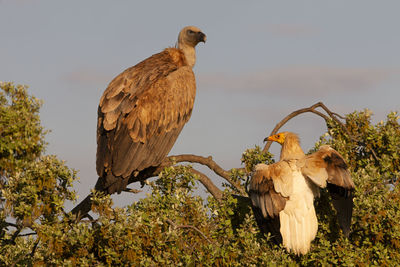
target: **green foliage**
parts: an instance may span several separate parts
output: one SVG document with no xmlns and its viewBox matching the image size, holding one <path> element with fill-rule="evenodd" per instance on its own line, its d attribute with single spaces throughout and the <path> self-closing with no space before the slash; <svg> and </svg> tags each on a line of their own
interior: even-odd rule
<svg viewBox="0 0 400 267">
<path fill-rule="evenodd" d="M 25 167 L 28 162 L 34 160 L 43 152 L 45 144 L 43 127 L 40 125 L 39 110 L 41 106 L 41 101 L 34 97 L 27 94 L 27 88 L 21 85 L 15 86 L 11 83 L 0 83 L 0 170 L 0 175 L 14 174 L 17 171 Z"/>
<path fill-rule="evenodd" d="M 400 132 L 399 117 L 397 113 L 393 112 L 388 115 L 386 122 L 382 121 L 375 125 L 371 124 L 371 113 L 368 109 L 361 112 L 355 112 L 346 116 L 345 128 L 333 122 L 328 124 L 328 133 L 321 138 L 317 145 L 328 144 L 332 146 L 342 154 L 346 159 L 352 172 L 352 177 L 356 185 L 354 204 L 352 232 L 349 241 L 340 238 L 336 240 L 327 240 L 327 236 L 333 237 L 329 230 L 333 228 L 328 226 L 334 223 L 328 213 L 319 218 L 320 226 L 316 244 L 323 242 L 327 247 L 318 245 L 318 250 L 308 256 L 318 253 L 313 257 L 318 260 L 318 255 L 322 252 L 330 256 L 324 261 L 329 264 L 344 263 L 349 263 L 373 265 L 385 265 L 392 266 L 400 264 L 400 209 L 400 164 L 399 160 L 400 152 Z M 320 205 L 328 205 L 328 196 L 324 195 L 319 201 Z M 333 214 L 332 209 L 324 208 L 325 211 L 329 210 Z M 336 238 L 339 234 L 332 234 Z M 333 254 L 328 250 L 334 250 Z M 359 260 L 355 260 L 355 254 Z"/>
<path fill-rule="evenodd" d="M 71 189 L 72 183 L 76 177 L 75 171 L 68 169 L 65 164 L 54 156 L 47 156 L 43 155 L 45 147 L 44 135 L 45 133 L 41 125 L 39 115 L 40 101 L 27 93 L 26 86 L 15 86 L 11 83 L 0 83 L 0 132 L 1 136 L 0 143 L 0 265 L 9 265 L 17 263 L 24 265 L 33 261 L 30 255 L 36 246 L 38 239 L 34 237 L 40 230 L 48 224 L 55 224 L 64 213 L 64 200 L 75 200 L 75 194 Z M 29 237 L 24 237 L 24 232 L 28 232 Z"/>
<path fill-rule="evenodd" d="M 246 164 L 246 171 L 249 172 L 253 171 L 254 166 L 260 163 L 270 164 L 274 163 L 273 155 L 269 152 L 264 153 L 259 146 L 254 147 L 256 148 L 251 149 L 247 149 L 242 155 L 241 162 Z"/>
<path fill-rule="evenodd" d="M 249 199 L 238 194 L 237 188 L 225 184 L 222 199 L 218 201 L 210 195 L 206 200 L 196 194 L 197 178 L 191 171 L 191 166 L 177 166 L 166 168 L 157 180 L 145 184 L 152 190 L 146 197 L 124 208 L 113 208 L 111 197 L 93 190 L 92 218 L 77 222 L 74 216 L 64 211 L 64 200 L 74 200 L 76 194 L 70 189 L 77 174 L 56 157 L 43 155 L 45 145 L 44 134 L 38 115 L 40 101 L 27 94 L 26 88 L 2 83 L 1 88 L 1 116 L 0 127 L 2 135 L 0 165 L 1 172 L 0 233 L 0 265 L 31 266 L 35 265 L 76 266 L 217 266 L 306 265 L 380 265 L 397 266 L 400 262 L 400 188 L 399 183 L 400 127 L 397 113 L 388 114 L 387 121 L 372 125 L 370 111 L 355 112 L 347 116 L 344 126 L 329 121 L 328 131 L 316 145 L 329 144 L 343 154 L 348 162 L 356 185 L 354 213 L 351 236 L 346 240 L 338 229 L 334 210 L 330 203 L 328 194 L 322 190 L 321 197 L 315 202 L 318 213 L 319 227 L 317 237 L 312 244 L 311 252 L 303 256 L 296 256 L 269 241 L 270 237 L 259 232 L 249 205 Z M 231 179 L 245 188 L 248 176 L 255 164 L 262 162 L 268 164 L 273 162 L 271 154 L 262 152 L 258 146 L 243 153 L 242 160 L 247 166 L 243 169 L 232 169 Z"/>
<path fill-rule="evenodd" d="M 193 193 L 195 179 L 187 166 L 177 166 L 166 169 L 156 183 L 148 183 L 153 190 L 146 198 L 142 199 L 123 209 L 112 209 L 112 203 L 110 197 L 95 193 L 93 210 L 98 217 L 94 222 L 84 221 L 77 223 L 65 220 L 57 225 L 49 226 L 39 234 L 43 245 L 37 252 L 47 263 L 51 262 L 58 265 L 76 264 L 83 265 L 101 265 L 188 266 L 204 265 L 209 266 L 241 266 L 245 263 L 250 264 L 267 264 L 272 258 L 284 262 L 290 257 L 282 250 L 271 250 L 271 245 L 267 243 L 266 239 L 260 238 L 257 227 L 251 214 L 247 214 L 241 225 L 234 230 L 232 224 L 238 201 L 226 189 L 223 201 L 218 202 L 210 196 L 207 203 Z"/>
</svg>

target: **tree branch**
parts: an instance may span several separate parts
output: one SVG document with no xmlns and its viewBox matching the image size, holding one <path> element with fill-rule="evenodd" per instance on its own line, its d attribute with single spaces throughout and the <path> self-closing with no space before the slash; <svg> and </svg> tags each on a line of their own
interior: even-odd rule
<svg viewBox="0 0 400 267">
<path fill-rule="evenodd" d="M 166 223 L 167 222 L 172 225 L 175 229 L 180 228 L 187 228 L 192 229 L 199 233 L 202 237 L 210 243 L 214 243 L 206 236 L 205 235 L 205 234 L 200 231 L 197 227 L 190 225 L 179 225 L 175 224 L 172 220 L 168 219 L 166 219 Z"/>
<path fill-rule="evenodd" d="M 199 171 L 194 169 L 191 169 L 191 172 L 199 176 L 199 179 L 198 179 L 203 185 L 214 197 L 217 201 L 220 201 L 222 198 L 222 191 L 218 189 L 215 185 L 210 179 L 210 178 Z"/>
<path fill-rule="evenodd" d="M 139 172 L 136 176 L 132 175 L 129 179 L 128 184 L 136 182 L 140 182 L 152 177 L 158 176 L 161 171 L 166 167 L 172 166 L 176 163 L 187 162 L 194 163 L 198 163 L 204 165 L 208 167 L 218 175 L 226 180 L 236 188 L 240 193 L 244 195 L 246 194 L 242 188 L 239 183 L 233 181 L 230 176 L 230 172 L 225 170 L 219 166 L 216 162 L 212 160 L 212 157 L 205 157 L 189 154 L 182 155 L 178 155 L 166 157 L 159 166 L 155 167 L 150 167 Z M 196 170 L 191 170 L 199 176 L 199 180 L 214 197 L 219 200 L 222 198 L 222 193 L 212 182 L 206 175 Z M 86 216 L 90 212 L 91 208 L 92 201 L 91 200 L 92 194 L 89 194 L 86 198 L 79 203 L 71 212 L 78 215 L 77 218 L 79 220 Z M 104 187 L 99 179 L 94 188 L 98 191 L 107 192 L 107 188 Z"/>
<path fill-rule="evenodd" d="M 8 222 L 5 221 L 4 223 L 8 226 L 12 226 L 13 227 L 18 228 L 20 227 L 16 224 Z"/>
<path fill-rule="evenodd" d="M 286 124 L 288 121 L 297 116 L 304 113 L 310 112 L 315 114 L 321 117 L 327 122 L 331 119 L 332 119 L 337 123 L 346 131 L 350 138 L 351 138 L 351 136 L 344 124 L 337 118 L 344 119 L 343 117 L 329 110 L 322 102 L 319 102 L 307 108 L 303 108 L 295 111 L 291 113 L 288 115 L 277 124 L 270 134 L 270 136 L 276 134 L 282 126 Z M 267 152 L 269 149 L 272 143 L 272 141 L 268 141 L 265 146 L 263 150 L 263 152 Z M 326 115 L 314 109 L 318 108 L 318 107 L 322 108 L 329 116 Z"/>
<path fill-rule="evenodd" d="M 179 163 L 184 162 L 198 163 L 209 167 L 215 173 L 219 176 L 223 178 L 227 181 L 238 190 L 241 194 L 245 195 L 245 193 L 243 189 L 240 184 L 241 183 L 235 182 L 231 179 L 230 172 L 225 170 L 221 167 L 214 161 L 213 160 L 211 156 L 207 157 L 208 158 L 204 157 L 190 154 L 183 154 L 181 155 L 175 155 L 167 157 L 164 161 L 169 160 L 173 161 L 171 162 L 171 166 L 173 162 Z"/>
<path fill-rule="evenodd" d="M 36 232 L 32 232 L 30 233 L 22 234 L 18 235 L 18 237 L 22 237 L 26 236 L 37 235 L 37 233 Z"/>
</svg>

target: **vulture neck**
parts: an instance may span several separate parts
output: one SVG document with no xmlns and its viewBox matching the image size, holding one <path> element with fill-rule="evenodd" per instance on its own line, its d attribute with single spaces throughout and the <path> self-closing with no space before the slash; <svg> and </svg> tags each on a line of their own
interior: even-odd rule
<svg viewBox="0 0 400 267">
<path fill-rule="evenodd" d="M 300 146 L 299 138 L 295 135 L 287 135 L 281 149 L 280 160 L 287 160 L 300 159 L 304 157 L 305 155 L 301 147 Z"/>
<path fill-rule="evenodd" d="M 193 46 L 189 45 L 179 42 L 178 43 L 178 49 L 181 49 L 185 56 L 187 64 L 192 68 L 194 67 L 196 60 L 196 54 L 195 49 Z"/>
</svg>

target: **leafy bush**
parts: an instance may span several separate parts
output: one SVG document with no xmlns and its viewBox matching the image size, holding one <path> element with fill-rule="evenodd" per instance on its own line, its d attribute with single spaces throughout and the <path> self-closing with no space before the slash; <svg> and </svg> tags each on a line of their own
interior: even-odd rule
<svg viewBox="0 0 400 267">
<path fill-rule="evenodd" d="M 31 254 L 35 254 L 36 247 L 40 245 L 39 239 L 34 237 L 42 228 L 49 224 L 57 224 L 59 219 L 64 213 L 64 200 L 75 200 L 75 194 L 71 189 L 72 183 L 76 178 L 75 171 L 67 168 L 64 163 L 53 156 L 47 156 L 43 155 L 46 144 L 44 140 L 45 133 L 40 123 L 39 112 L 41 102 L 33 96 L 29 96 L 25 86 L 15 86 L 11 83 L 0 83 L 0 132 L 1 136 L 0 143 L 0 265 L 11 265 L 17 263 L 24 265 L 32 262 Z"/>
</svg>

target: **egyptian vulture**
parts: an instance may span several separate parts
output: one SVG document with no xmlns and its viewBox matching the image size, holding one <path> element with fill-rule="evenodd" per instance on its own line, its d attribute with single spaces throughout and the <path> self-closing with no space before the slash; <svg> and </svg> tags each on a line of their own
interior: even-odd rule
<svg viewBox="0 0 400 267">
<path fill-rule="evenodd" d="M 96 168 L 99 178 L 95 188 L 109 193 L 120 192 L 126 188 L 129 178 L 148 168 L 159 165 L 170 151 L 183 127 L 190 118 L 195 98 L 196 88 L 195 76 L 192 70 L 196 60 L 195 46 L 200 42 L 206 43 L 206 35 L 198 28 L 191 25 L 182 29 L 179 34 L 176 48 L 167 48 L 161 52 L 153 55 L 134 66 L 127 69 L 112 80 L 102 95 L 98 109 Z"/>
<path fill-rule="evenodd" d="M 264 139 L 270 141 L 275 141 L 282 145 L 279 162 L 270 165 L 262 164 L 257 164 L 249 185 L 249 192 L 253 206 L 253 210 L 258 224 L 263 233 L 270 232 L 276 242 L 282 243 L 287 250 L 296 254 L 306 254 L 310 249 L 311 242 L 316 236 L 318 224 L 313 202 L 315 197 L 319 196 L 319 188 L 327 187 L 336 210 L 339 224 L 345 236 L 349 236 L 353 204 L 353 198 L 354 184 L 343 158 L 336 150 L 325 144 L 316 152 L 306 156 L 300 146 L 298 135 L 290 132 L 283 132 Z"/>
</svg>

